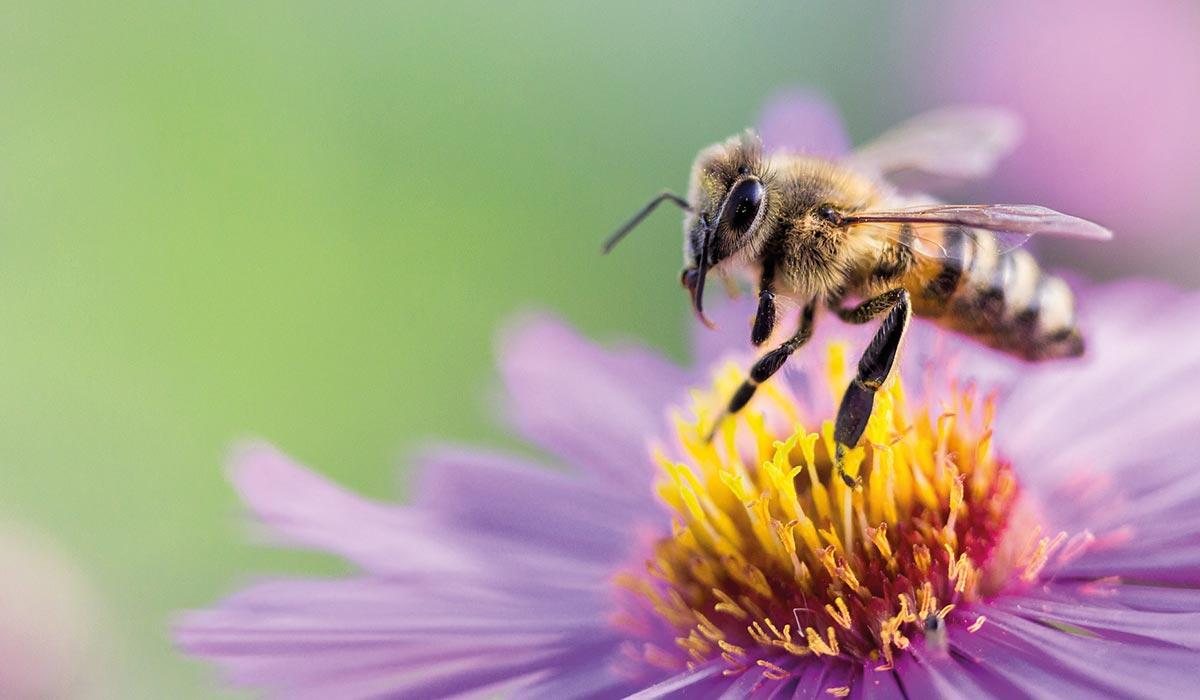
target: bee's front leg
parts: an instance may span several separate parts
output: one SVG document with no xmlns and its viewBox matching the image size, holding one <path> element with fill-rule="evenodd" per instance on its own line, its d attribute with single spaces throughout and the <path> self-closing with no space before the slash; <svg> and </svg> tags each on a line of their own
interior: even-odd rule
<svg viewBox="0 0 1200 700">
<path fill-rule="evenodd" d="M 736 413 L 746 406 L 755 393 L 758 386 L 764 382 L 777 372 L 794 352 L 811 338 L 813 331 L 816 302 L 811 302 L 805 306 L 802 312 L 800 326 L 797 332 L 790 338 L 779 346 L 763 355 L 752 367 L 748 377 L 734 394 L 725 409 L 714 422 L 707 439 L 711 441 L 717 429 L 725 418 Z"/>
<path fill-rule="evenodd" d="M 891 309 L 860 359 L 856 376 L 847 388 L 839 406 L 834 429 L 836 448 L 835 462 L 839 475 L 848 486 L 855 486 L 857 482 L 844 471 L 843 460 L 845 453 L 856 446 L 864 431 L 873 410 L 875 395 L 891 375 L 902 340 L 911 318 L 911 309 L 908 291 L 901 288 L 887 292 L 864 302 L 852 310 L 839 310 L 839 316 L 849 322 L 863 323 L 886 310 Z"/>
<path fill-rule="evenodd" d="M 756 346 L 761 346 L 771 335 L 775 327 L 776 319 L 776 308 L 773 278 L 774 274 L 774 266 L 768 261 L 764 266 L 758 294 L 759 299 L 758 306 L 753 325 L 751 341 Z"/>
</svg>

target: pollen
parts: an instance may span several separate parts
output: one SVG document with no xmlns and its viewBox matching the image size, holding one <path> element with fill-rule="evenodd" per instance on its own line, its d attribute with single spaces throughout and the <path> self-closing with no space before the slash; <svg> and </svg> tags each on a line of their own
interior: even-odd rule
<svg viewBox="0 0 1200 700">
<path fill-rule="evenodd" d="M 649 544 L 645 566 L 617 578 L 624 592 L 620 619 L 640 621 L 627 626 L 634 635 L 667 628 L 675 637 L 672 650 L 642 639 L 656 666 L 684 669 L 723 658 L 728 675 L 757 669 L 767 678 L 786 678 L 786 656 L 841 657 L 884 670 L 927 629 L 928 621 L 991 594 L 1010 579 L 1034 577 L 1064 538 L 1024 532 L 1022 552 L 1012 551 L 1009 528 L 1019 491 L 1011 467 L 992 450 L 993 398 L 953 384 L 918 403 L 910 400 L 898 379 L 881 390 L 861 445 L 845 455 L 844 467 L 860 484 L 848 487 L 833 468 L 832 408 L 816 414 L 781 382 L 766 383 L 750 407 L 722 423 L 711 442 L 706 439 L 721 402 L 743 380 L 738 368 L 721 369 L 711 390 L 696 392 L 690 412 L 674 419 L 682 459 L 670 459 L 660 450 L 657 494 L 674 520 L 670 535 Z M 832 407 L 846 382 L 844 347 L 829 349 L 828 382 Z M 984 623 L 981 616 L 971 626 L 972 633 Z"/>
</svg>

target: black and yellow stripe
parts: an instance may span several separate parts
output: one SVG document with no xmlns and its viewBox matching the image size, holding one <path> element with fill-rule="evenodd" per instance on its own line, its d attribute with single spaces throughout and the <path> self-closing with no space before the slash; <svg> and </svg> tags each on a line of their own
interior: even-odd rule
<svg viewBox="0 0 1200 700">
<path fill-rule="evenodd" d="M 904 282 L 914 299 L 914 314 L 933 319 L 945 327 L 968 335 L 1004 352 L 1030 360 L 1077 356 L 1083 352 L 1082 339 L 1076 325 L 1074 295 L 1063 280 L 1042 270 L 1032 255 L 1023 249 L 1002 251 L 997 237 L 986 231 L 945 227 L 938 238 L 944 254 L 917 265 Z"/>
</svg>

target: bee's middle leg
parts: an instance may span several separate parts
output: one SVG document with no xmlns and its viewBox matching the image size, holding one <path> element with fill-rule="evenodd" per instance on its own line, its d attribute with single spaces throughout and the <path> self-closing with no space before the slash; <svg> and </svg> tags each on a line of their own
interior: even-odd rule
<svg viewBox="0 0 1200 700">
<path fill-rule="evenodd" d="M 840 403 L 834 427 L 834 437 L 836 444 L 835 462 L 839 475 L 848 486 L 856 486 L 856 481 L 843 470 L 843 458 L 846 452 L 856 446 L 866 427 L 873 410 L 875 395 L 886 382 L 892 372 L 903 337 L 911 318 L 909 294 L 902 288 L 887 292 L 864 302 L 854 309 L 839 310 L 838 315 L 848 322 L 863 323 L 884 312 L 889 311 L 879 329 L 859 360 L 856 376 L 847 388 Z"/>
<path fill-rule="evenodd" d="M 722 414 L 716 419 L 707 439 L 711 441 L 717 429 L 725 418 L 736 413 L 746 406 L 755 393 L 759 385 L 766 381 L 777 372 L 794 352 L 811 338 L 813 331 L 816 302 L 805 305 L 802 312 L 800 326 L 797 332 L 790 338 L 777 347 L 760 357 L 751 368 L 748 376 L 733 395 Z"/>
</svg>

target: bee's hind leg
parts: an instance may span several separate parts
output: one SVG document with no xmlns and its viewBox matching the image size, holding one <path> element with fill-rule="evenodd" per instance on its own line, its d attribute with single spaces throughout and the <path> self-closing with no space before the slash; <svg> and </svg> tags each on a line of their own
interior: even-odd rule
<svg viewBox="0 0 1200 700">
<path fill-rule="evenodd" d="M 859 361 L 856 376 L 847 388 L 840 403 L 834 429 L 834 437 L 836 444 L 835 464 L 839 475 L 848 486 L 855 486 L 857 482 L 844 471 L 843 460 L 845 453 L 857 445 L 872 414 L 876 392 L 885 384 L 891 373 L 905 332 L 911 318 L 911 307 L 908 292 L 900 287 L 868 300 L 853 309 L 839 309 L 838 316 L 850 323 L 864 323 L 886 311 L 889 312 Z"/>
<path fill-rule="evenodd" d="M 837 308 L 836 313 L 843 322 L 859 325 L 867 323 L 893 308 L 903 297 L 907 306 L 908 300 L 907 291 L 903 288 L 896 288 L 866 300 L 854 307 L 848 308 Z"/>
<path fill-rule="evenodd" d="M 815 302 L 805 306 L 801 314 L 800 327 L 794 335 L 779 346 L 760 357 L 752 367 L 747 378 L 736 391 L 724 410 L 716 419 L 706 439 L 711 442 L 718 428 L 726 417 L 735 414 L 746 406 L 755 393 L 758 386 L 774 375 L 794 352 L 811 338 L 813 332 L 815 309 Z"/>
</svg>

